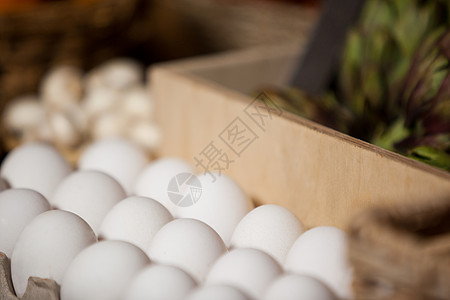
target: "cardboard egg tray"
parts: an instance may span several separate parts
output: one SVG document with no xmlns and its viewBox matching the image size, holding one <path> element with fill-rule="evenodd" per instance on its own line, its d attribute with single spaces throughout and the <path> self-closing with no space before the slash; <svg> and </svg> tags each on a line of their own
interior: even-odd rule
<svg viewBox="0 0 450 300">
<path fill-rule="evenodd" d="M 26 291 L 20 299 L 25 300 L 59 300 L 59 287 L 57 283 L 53 280 L 34 277 L 29 277 L 28 283 Z M 11 280 L 11 275 L 10 260 L 4 253 L 0 252 L 0 300 L 15 300 L 19 299 L 15 294 L 13 286 Z"/>
</svg>

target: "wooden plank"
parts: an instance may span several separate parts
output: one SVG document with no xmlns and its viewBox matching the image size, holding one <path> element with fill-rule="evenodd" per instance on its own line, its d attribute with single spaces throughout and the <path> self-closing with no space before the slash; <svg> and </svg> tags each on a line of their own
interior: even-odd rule
<svg viewBox="0 0 450 300">
<path fill-rule="evenodd" d="M 164 132 L 160 155 L 182 157 L 193 163 L 193 159 L 211 142 L 222 148 L 234 161 L 226 172 L 240 184 L 248 194 L 260 203 L 278 203 L 294 211 L 308 226 L 331 225 L 345 228 L 349 218 L 363 208 L 378 204 L 421 201 L 450 196 L 450 174 L 369 144 L 285 112 L 280 117 L 274 114 L 263 130 L 254 123 L 245 112 L 246 107 L 254 100 L 241 92 L 254 90 L 268 82 L 284 83 L 279 80 L 289 77 L 298 58 L 298 48 L 284 47 L 260 48 L 187 61 L 156 66 L 150 71 L 150 80 L 158 114 L 158 122 Z M 238 117 L 259 136 L 239 157 L 220 139 L 220 134 Z"/>
</svg>

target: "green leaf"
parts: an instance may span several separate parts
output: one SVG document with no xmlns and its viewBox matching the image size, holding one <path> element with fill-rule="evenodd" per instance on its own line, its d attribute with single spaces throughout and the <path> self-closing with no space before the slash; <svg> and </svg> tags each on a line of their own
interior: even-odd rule
<svg viewBox="0 0 450 300">
<path fill-rule="evenodd" d="M 426 146 L 420 146 L 413 149 L 410 157 L 417 160 L 445 170 L 450 171 L 450 155 L 443 151 L 438 150 L 432 147 Z"/>
<path fill-rule="evenodd" d="M 358 69 L 361 64 L 362 54 L 362 40 L 359 32 L 351 31 L 347 38 L 346 46 L 343 52 L 342 63 L 339 76 L 339 81 L 343 95 L 345 100 L 348 100 L 357 88 L 359 85 L 359 74 Z"/>
<path fill-rule="evenodd" d="M 383 86 L 380 74 L 378 70 L 379 69 L 371 68 L 366 71 L 366 77 L 363 82 L 362 88 L 363 92 L 366 96 L 368 103 L 370 103 L 370 108 L 373 110 L 378 110 L 380 106 L 382 99 Z"/>
<path fill-rule="evenodd" d="M 408 129 L 404 125 L 404 118 L 398 118 L 395 122 L 386 129 L 381 129 L 383 130 L 377 129 L 382 132 L 376 135 L 372 138 L 371 143 L 386 149 L 393 151 L 395 151 L 394 145 L 399 142 L 406 138 L 410 133 Z"/>
</svg>

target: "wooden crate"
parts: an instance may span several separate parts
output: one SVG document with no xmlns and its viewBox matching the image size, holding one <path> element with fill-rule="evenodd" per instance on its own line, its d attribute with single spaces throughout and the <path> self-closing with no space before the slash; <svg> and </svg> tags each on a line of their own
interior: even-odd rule
<svg viewBox="0 0 450 300">
<path fill-rule="evenodd" d="M 204 170 L 193 158 L 202 159 L 205 164 L 209 150 L 221 150 L 221 156 L 224 152 L 232 162 L 223 172 L 234 178 L 257 203 L 273 203 L 280 204 L 294 211 L 307 226 L 330 225 L 345 228 L 352 215 L 364 208 L 377 204 L 423 201 L 433 198 L 440 198 L 450 194 L 450 174 L 330 129 L 289 113 L 275 111 L 266 119 L 264 126 L 253 120 L 247 112 L 255 112 L 252 93 L 270 83 L 279 86 L 287 86 L 304 45 L 287 45 L 285 46 L 260 47 L 156 65 L 149 70 L 149 78 L 158 113 L 158 121 L 163 131 L 163 138 L 160 155 L 182 157 L 196 165 L 199 172 Z M 220 164 L 211 165 L 210 170 L 226 166 L 223 158 Z M 253 142 L 244 144 L 249 139 Z M 240 142 L 237 148 L 237 137 Z"/>
</svg>

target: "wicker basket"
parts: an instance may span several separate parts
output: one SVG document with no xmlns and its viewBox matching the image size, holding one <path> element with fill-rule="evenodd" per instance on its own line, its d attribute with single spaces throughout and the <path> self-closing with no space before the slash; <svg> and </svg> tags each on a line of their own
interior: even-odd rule
<svg viewBox="0 0 450 300">
<path fill-rule="evenodd" d="M 208 50 L 219 51 L 241 48 L 253 47 L 259 45 L 273 45 L 281 43 L 301 41 L 310 34 L 318 18 L 320 10 L 317 6 L 302 5 L 277 1 L 248 1 L 194 0 L 179 0 L 173 1 L 155 0 L 160 8 L 175 15 L 179 22 L 196 30 L 197 36 Z"/>
<path fill-rule="evenodd" d="M 51 66 L 61 63 L 67 63 L 84 68 L 92 67 L 100 62 L 119 54 L 129 43 L 122 42 L 118 43 L 117 39 L 127 35 L 141 1 L 137 0 L 93 0 L 88 2 L 70 1 L 49 2 L 37 5 L 35 9 L 28 9 L 23 11 L 0 15 L 0 111 L 7 100 L 15 96 L 37 91 L 38 84 L 43 75 Z"/>
<path fill-rule="evenodd" d="M 87 69 L 91 68 L 112 57 L 130 54 L 140 56 L 155 56 L 155 61 L 178 58 L 215 51 L 220 51 L 263 44 L 276 44 L 283 41 L 300 39 L 312 29 L 318 14 L 317 8 L 281 3 L 257 1 L 178 0 L 174 1 L 158 0 L 67 0 L 39 4 L 36 9 L 0 15 L 0 112 L 5 102 L 16 96 L 31 92 L 37 93 L 39 80 L 49 68 L 60 63 L 67 63 Z"/>
<path fill-rule="evenodd" d="M 450 199 L 444 199 L 421 204 L 414 204 L 384 208 L 375 208 L 359 216 L 355 219 L 350 228 L 350 260 L 354 267 L 354 283 L 355 299 L 410 299 L 450 299 Z"/>
</svg>

